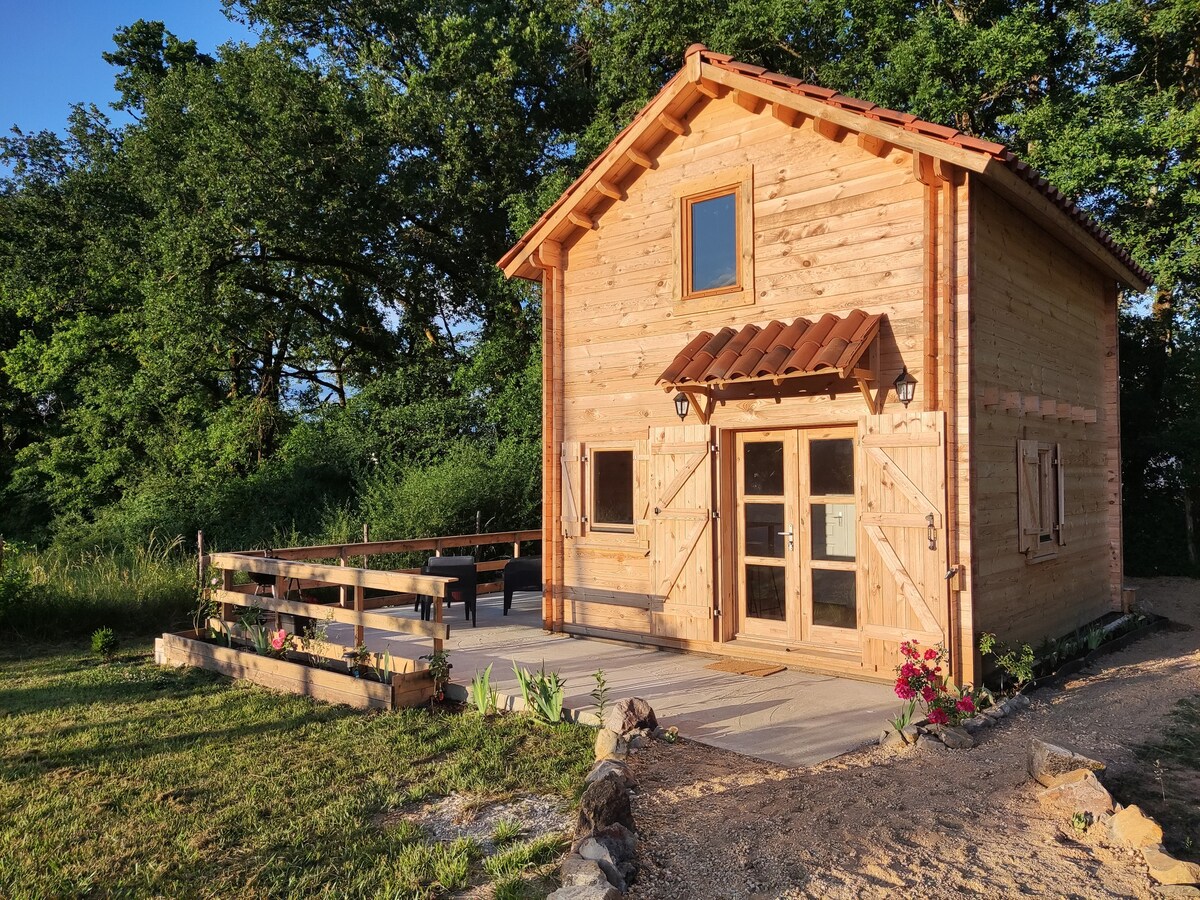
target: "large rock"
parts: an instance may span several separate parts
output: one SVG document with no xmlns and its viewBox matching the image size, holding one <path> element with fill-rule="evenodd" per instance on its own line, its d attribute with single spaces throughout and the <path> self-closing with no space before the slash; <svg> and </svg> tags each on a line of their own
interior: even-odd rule
<svg viewBox="0 0 1200 900">
<path fill-rule="evenodd" d="M 944 744 L 951 749 L 960 750 L 974 748 L 974 740 L 971 735 L 964 728 L 947 726 L 940 729 L 938 735 Z"/>
<path fill-rule="evenodd" d="M 612 758 L 604 758 L 596 761 L 585 779 L 585 786 L 611 775 L 617 777 L 621 783 L 627 790 L 637 788 L 637 783 L 626 763 L 618 759 Z"/>
<path fill-rule="evenodd" d="M 1081 779 L 1064 782 L 1039 792 L 1038 798 L 1042 806 L 1066 817 L 1072 816 L 1076 813 L 1086 813 L 1091 815 L 1092 821 L 1098 821 L 1103 814 L 1113 812 L 1113 798 L 1091 771 L 1087 771 Z"/>
<path fill-rule="evenodd" d="M 627 889 L 625 879 L 619 867 L 623 863 L 616 858 L 611 849 L 604 843 L 592 837 L 588 837 L 579 845 L 578 852 L 579 856 L 585 860 L 594 861 L 603 873 L 608 883 L 622 893 Z"/>
<path fill-rule="evenodd" d="M 1074 773 L 1083 770 L 1094 772 L 1103 772 L 1106 767 L 1104 762 L 1090 757 L 1067 745 L 1033 739 L 1030 744 L 1028 759 L 1028 771 L 1033 778 L 1045 787 L 1054 787 L 1065 781 L 1079 779 Z"/>
<path fill-rule="evenodd" d="M 621 893 L 606 882 L 603 886 L 589 885 L 571 885 L 562 887 L 548 895 L 547 900 L 621 900 Z"/>
<path fill-rule="evenodd" d="M 620 734 L 606 728 L 601 728 L 597 733 L 594 749 L 596 760 L 603 760 L 609 759 L 622 761 L 628 756 L 628 744 Z"/>
<path fill-rule="evenodd" d="M 618 776 L 611 774 L 594 782 L 586 787 L 582 797 L 576 831 L 576 837 L 588 836 L 611 825 L 620 824 L 633 831 L 634 825 L 629 795 Z"/>
<path fill-rule="evenodd" d="M 1187 885 L 1200 884 L 1200 865 L 1190 862 L 1177 860 L 1166 853 L 1161 846 L 1142 848 L 1142 855 L 1149 869 L 1149 873 L 1154 880 L 1161 884 L 1170 885 Z"/>
<path fill-rule="evenodd" d="M 1108 837 L 1111 842 L 1119 846 L 1136 849 L 1156 846 L 1162 843 L 1163 833 L 1161 827 L 1153 819 L 1146 816 L 1137 805 L 1131 805 L 1114 814 L 1107 822 Z"/>
<path fill-rule="evenodd" d="M 592 833 L 591 839 L 602 845 L 608 850 L 613 864 L 619 865 L 635 858 L 638 839 L 637 834 L 618 823 L 597 830 Z"/>
<path fill-rule="evenodd" d="M 606 711 L 602 720 L 602 728 L 620 735 L 643 728 L 653 731 L 658 725 L 654 711 L 648 702 L 640 698 L 626 698 L 613 703 Z"/>
<path fill-rule="evenodd" d="M 607 877 L 596 860 L 586 859 L 577 854 L 571 854 L 562 863 L 559 870 L 560 880 L 563 886 L 591 886 L 606 888 L 610 886 Z"/>
</svg>

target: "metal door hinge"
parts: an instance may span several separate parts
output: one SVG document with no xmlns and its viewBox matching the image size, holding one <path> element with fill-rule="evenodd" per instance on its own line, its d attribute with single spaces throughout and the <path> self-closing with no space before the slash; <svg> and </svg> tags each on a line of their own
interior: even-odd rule
<svg viewBox="0 0 1200 900">
<path fill-rule="evenodd" d="M 720 515 L 719 511 L 715 510 L 711 510 L 711 519 L 719 519 Z"/>
</svg>

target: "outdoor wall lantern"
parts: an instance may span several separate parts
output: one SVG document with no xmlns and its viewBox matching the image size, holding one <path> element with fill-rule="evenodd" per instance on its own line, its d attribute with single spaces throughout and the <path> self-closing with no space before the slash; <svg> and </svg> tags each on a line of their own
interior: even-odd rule
<svg viewBox="0 0 1200 900">
<path fill-rule="evenodd" d="M 674 402 L 675 410 L 681 421 L 686 420 L 690 407 L 690 400 L 686 393 L 678 392 L 674 398 Z"/>
<path fill-rule="evenodd" d="M 897 397 L 906 409 L 914 398 L 915 392 L 916 379 L 908 372 L 905 366 L 894 381 L 894 385 Z"/>
</svg>

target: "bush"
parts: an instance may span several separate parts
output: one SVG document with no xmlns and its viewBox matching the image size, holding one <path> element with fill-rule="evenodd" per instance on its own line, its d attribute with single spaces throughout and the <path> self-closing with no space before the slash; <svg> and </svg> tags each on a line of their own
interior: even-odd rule
<svg viewBox="0 0 1200 900">
<path fill-rule="evenodd" d="M 93 632 L 91 636 L 91 648 L 93 653 L 100 656 L 107 661 L 111 661 L 115 657 L 119 647 L 119 641 L 111 628 L 105 627 Z"/>
</svg>

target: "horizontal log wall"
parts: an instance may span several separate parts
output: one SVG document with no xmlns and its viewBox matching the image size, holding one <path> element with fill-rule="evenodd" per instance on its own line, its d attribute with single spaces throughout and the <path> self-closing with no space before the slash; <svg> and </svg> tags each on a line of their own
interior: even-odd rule
<svg viewBox="0 0 1200 900">
<path fill-rule="evenodd" d="M 971 192 L 975 250 L 971 283 L 973 388 L 972 404 L 974 596 L 975 632 L 994 632 L 1003 639 L 1036 643 L 1060 636 L 1108 612 L 1120 580 L 1111 566 L 1110 535 L 1120 507 L 1112 502 L 1111 450 L 1115 447 L 1115 403 L 1106 407 L 1106 396 L 1115 387 L 1115 366 L 1106 365 L 1115 349 L 1115 309 L 1105 302 L 1109 288 L 1104 276 L 982 184 L 973 184 Z M 1061 444 L 1065 468 L 1066 542 L 1053 559 L 1031 562 L 1018 549 L 1017 442 L 1022 439 Z M 1073 416 L 1072 409 L 1092 411 Z"/>
<path fill-rule="evenodd" d="M 831 141 L 808 126 L 792 127 L 773 116 L 769 106 L 755 115 L 727 97 L 698 104 L 686 115 L 687 135 L 666 137 L 647 151 L 655 165 L 622 181 L 625 198 L 595 211 L 596 228 L 578 231 L 563 251 L 561 439 L 583 443 L 646 441 L 650 429 L 678 423 L 669 395 L 653 383 L 675 354 L 700 331 L 845 313 L 855 308 L 888 314 L 880 339 L 881 384 L 889 385 L 904 365 L 918 379 L 916 409 L 924 405 L 926 331 L 922 316 L 924 277 L 924 187 L 915 179 L 913 155 L 890 147 L 877 157 L 861 147 L 852 133 Z M 713 636 L 715 621 L 667 621 L 651 587 L 652 556 L 640 528 L 634 535 L 595 534 L 565 539 L 563 553 L 564 627 L 580 633 L 641 635 L 667 646 L 683 645 L 661 635 Z M 751 304 L 725 307 L 707 300 L 692 309 L 676 300 L 677 198 L 687 185 L 752 166 L 754 254 Z M 788 396 L 780 403 L 765 384 L 756 394 L 716 406 L 710 422 L 720 429 L 857 422 L 867 409 L 862 396 L 854 386 L 835 396 Z M 639 494 L 634 509 L 645 509 L 647 497 Z M 885 411 L 896 411 L 893 394 Z"/>
</svg>

